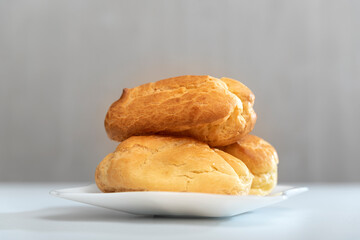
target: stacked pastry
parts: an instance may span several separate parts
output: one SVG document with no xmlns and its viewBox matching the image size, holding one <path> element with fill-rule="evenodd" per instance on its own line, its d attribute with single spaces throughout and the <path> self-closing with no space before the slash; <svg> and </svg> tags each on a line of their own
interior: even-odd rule
<svg viewBox="0 0 360 240">
<path fill-rule="evenodd" d="M 143 191 L 163 191 L 194 192 L 237 195 L 265 195 L 271 192 L 277 182 L 277 171 L 278 157 L 274 148 L 266 141 L 256 136 L 248 134 L 253 130 L 257 118 L 253 108 L 255 98 L 251 90 L 241 83 L 235 80 L 227 78 L 220 79 L 209 76 L 194 76 L 188 75 L 158 81 L 146 84 L 130 89 L 124 89 L 121 97 L 109 107 L 105 120 L 105 129 L 110 139 L 121 142 L 113 153 L 108 154 L 97 167 L 95 175 L 97 186 L 104 192 Z"/>
</svg>

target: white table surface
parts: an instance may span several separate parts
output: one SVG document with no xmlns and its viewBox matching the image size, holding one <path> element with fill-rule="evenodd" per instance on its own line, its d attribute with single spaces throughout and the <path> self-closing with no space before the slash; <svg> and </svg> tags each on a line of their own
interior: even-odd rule
<svg viewBox="0 0 360 240">
<path fill-rule="evenodd" d="M 88 183 L 54 183 L 42 184 L 30 183 L 26 184 L 16 183 L 0 183 L 0 240 L 13 239 L 118 239 L 360 239 L 360 184 L 329 184 L 325 185 L 295 184 L 299 186 L 308 186 L 310 191 L 272 206 L 230 218 L 213 219 L 209 218 L 174 218 L 137 216 L 95 207 L 54 197 L 48 194 L 49 190 L 86 185 Z"/>
</svg>

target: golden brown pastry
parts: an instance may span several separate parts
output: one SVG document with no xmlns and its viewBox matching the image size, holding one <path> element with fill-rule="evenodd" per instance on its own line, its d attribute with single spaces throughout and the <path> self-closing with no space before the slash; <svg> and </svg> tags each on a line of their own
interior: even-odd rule
<svg viewBox="0 0 360 240">
<path fill-rule="evenodd" d="M 212 146 L 223 146 L 228 145 L 237 141 L 252 130 L 256 121 L 256 115 L 252 107 L 254 103 L 254 95 L 246 86 L 239 82 L 228 78 L 219 79 L 209 76 L 194 76 L 188 75 L 158 81 L 153 83 L 146 84 L 130 89 L 124 89 L 123 93 L 119 100 L 112 104 L 107 113 L 105 120 L 105 128 L 109 138 L 118 141 L 122 141 L 131 136 L 159 134 L 166 135 L 186 136 L 195 138 L 204 142 Z"/>
<path fill-rule="evenodd" d="M 244 118 L 246 123 L 244 133 L 246 134 L 252 131 L 256 122 L 257 118 L 257 116 L 253 108 L 255 97 L 251 90 L 245 86 L 245 85 L 238 81 L 228 78 L 223 77 L 221 80 L 226 83 L 231 92 L 233 93 L 241 99 L 243 107 L 242 117 Z"/>
<path fill-rule="evenodd" d="M 252 135 L 247 135 L 236 143 L 220 148 L 224 151 L 236 157 L 244 162 L 250 171 L 254 176 L 250 192 L 250 194 L 255 195 L 266 195 L 270 193 L 277 184 L 277 165 L 279 161 L 277 153 L 275 149 L 267 142 L 259 137 Z"/>
<path fill-rule="evenodd" d="M 96 183 L 100 190 L 104 192 L 145 191 L 160 191 L 193 192 L 236 195 L 247 195 L 249 192 L 253 177 L 244 163 L 229 154 L 216 149 L 212 149 L 206 144 L 191 138 L 184 138 L 160 136 L 133 136 L 119 144 L 115 152 L 108 154 L 98 166 L 96 170 L 95 177 Z"/>
</svg>

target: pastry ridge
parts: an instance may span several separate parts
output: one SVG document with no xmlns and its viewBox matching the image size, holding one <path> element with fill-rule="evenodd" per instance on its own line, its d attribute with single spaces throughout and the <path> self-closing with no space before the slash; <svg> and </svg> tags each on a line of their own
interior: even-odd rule
<svg viewBox="0 0 360 240">
<path fill-rule="evenodd" d="M 244 137 L 239 141 L 235 143 L 221 148 L 224 151 L 230 154 L 244 162 L 250 171 L 254 176 L 250 192 L 250 194 L 257 195 L 265 195 L 270 193 L 277 184 L 277 176 L 278 172 L 277 165 L 279 161 L 277 153 L 274 147 L 262 138 L 249 134 Z"/>
</svg>

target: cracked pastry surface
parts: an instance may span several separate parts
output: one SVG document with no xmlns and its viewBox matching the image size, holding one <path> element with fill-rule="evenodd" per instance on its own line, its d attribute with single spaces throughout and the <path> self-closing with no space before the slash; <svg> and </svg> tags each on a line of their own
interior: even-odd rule
<svg viewBox="0 0 360 240">
<path fill-rule="evenodd" d="M 95 173 L 96 184 L 102 192 L 145 191 L 160 191 L 193 192 L 236 195 L 245 195 L 249 193 L 253 177 L 244 163 L 238 159 L 228 154 L 217 149 L 212 149 L 206 144 L 191 138 L 159 136 L 151 135 L 153 136 L 133 136 L 118 145 L 117 149 L 112 153 L 108 154 L 98 166 Z"/>
<path fill-rule="evenodd" d="M 132 136 L 159 134 L 193 137 L 212 146 L 224 146 L 235 142 L 252 130 L 256 121 L 256 115 L 253 109 L 254 99 L 254 94 L 243 84 L 233 79 L 225 78 L 220 79 L 209 76 L 202 76 L 186 75 L 162 80 L 155 82 L 146 84 L 130 89 L 124 89 L 122 97 L 111 105 L 106 115 L 104 125 L 109 138 L 118 141 L 122 141 Z"/>
<path fill-rule="evenodd" d="M 221 148 L 224 151 L 234 156 L 244 162 L 250 171 L 254 176 L 250 192 L 250 194 L 255 195 L 266 195 L 270 193 L 277 184 L 277 165 L 279 161 L 277 153 L 274 147 L 267 142 L 261 138 L 253 135 L 247 135 L 239 141 L 235 143 Z"/>
</svg>

